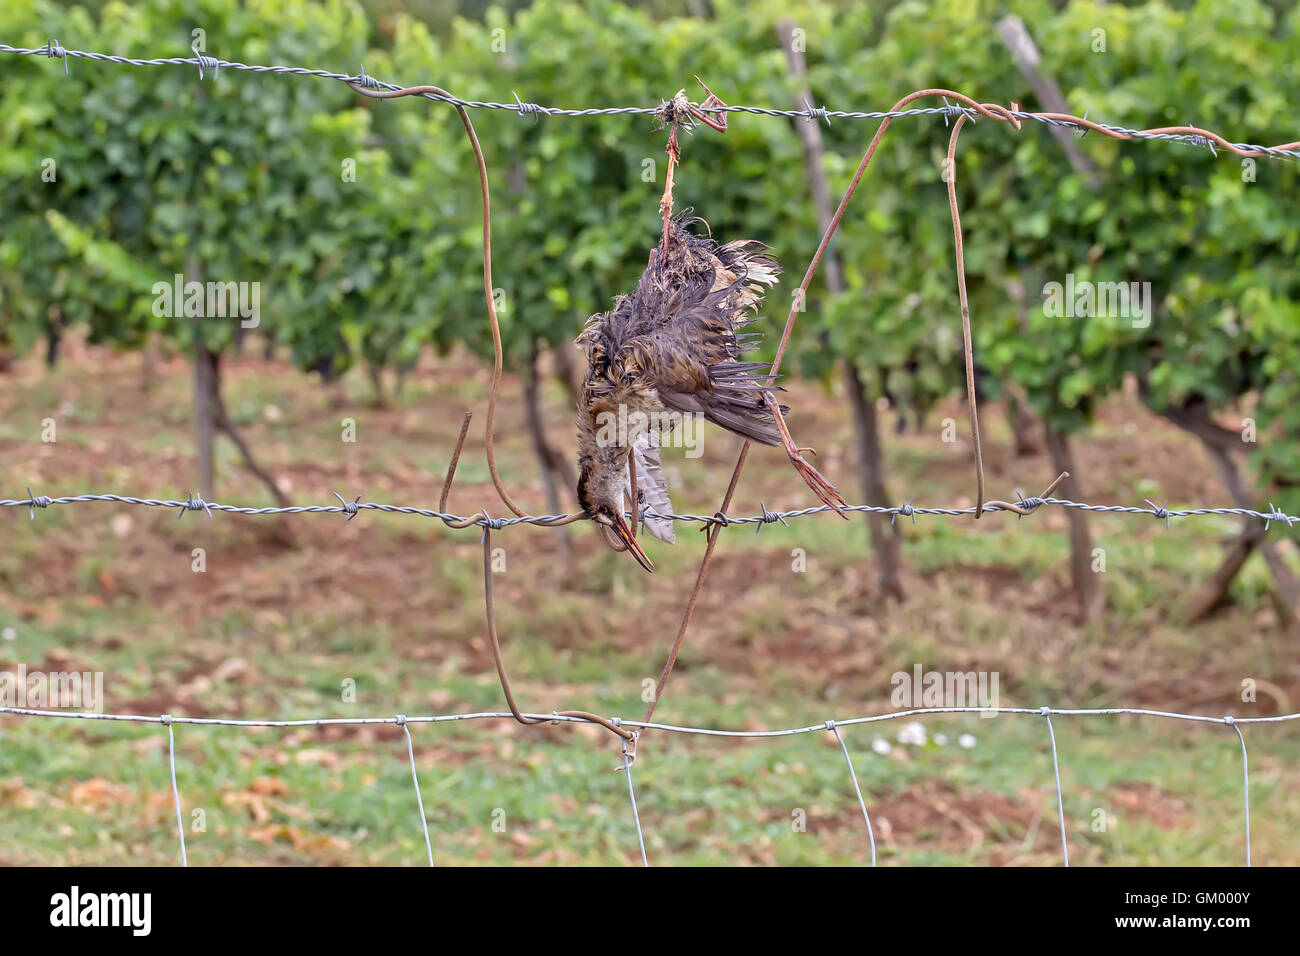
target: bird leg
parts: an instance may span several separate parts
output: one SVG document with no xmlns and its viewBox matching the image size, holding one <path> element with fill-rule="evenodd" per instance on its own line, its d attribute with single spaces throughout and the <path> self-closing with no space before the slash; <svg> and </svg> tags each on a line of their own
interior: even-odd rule
<svg viewBox="0 0 1300 956">
<path fill-rule="evenodd" d="M 794 443 L 775 396 L 770 392 L 764 392 L 764 398 L 782 435 L 783 443 L 792 465 L 800 476 L 821 501 L 846 520 L 848 516 L 843 510 L 845 503 L 836 488 L 814 467 L 804 459 L 803 453 L 817 454 L 812 448 L 801 448 Z"/>
<path fill-rule="evenodd" d="M 696 80 L 708 95 L 705 101 L 697 107 L 693 104 L 689 106 L 690 114 L 716 131 L 725 133 L 727 129 L 727 112 L 718 111 L 716 107 L 727 107 L 725 103 L 710 90 L 697 76 Z M 707 112 L 714 112 L 718 119 L 712 119 L 706 115 Z"/>
<path fill-rule="evenodd" d="M 634 457 L 629 461 L 628 474 L 628 479 L 631 502 L 631 509 L 632 519 L 630 525 L 631 537 L 635 539 L 640 519 L 641 510 L 639 498 L 640 498 L 637 482 L 637 472 L 636 461 Z"/>
<path fill-rule="evenodd" d="M 665 187 L 660 206 L 664 224 L 662 247 L 666 255 L 671 234 L 671 219 L 673 207 L 674 168 L 681 158 L 678 136 L 679 122 L 685 121 L 689 129 L 692 119 L 698 120 L 716 131 L 725 133 L 727 128 L 727 114 L 716 108 L 727 106 L 697 76 L 696 80 L 708 95 L 705 101 L 697 106 L 686 99 L 684 91 L 680 91 L 674 102 L 675 112 L 667 114 L 670 131 L 666 151 L 668 158 Z M 707 113 L 713 113 L 716 118 L 711 118 Z"/>
<path fill-rule="evenodd" d="M 680 159 L 680 151 L 677 139 L 678 127 L 677 120 L 672 120 L 666 151 L 668 157 L 665 188 L 660 204 L 660 209 L 664 224 L 662 246 L 665 256 L 667 253 L 671 230 L 671 221 L 673 206 L 673 189 L 675 164 Z"/>
</svg>

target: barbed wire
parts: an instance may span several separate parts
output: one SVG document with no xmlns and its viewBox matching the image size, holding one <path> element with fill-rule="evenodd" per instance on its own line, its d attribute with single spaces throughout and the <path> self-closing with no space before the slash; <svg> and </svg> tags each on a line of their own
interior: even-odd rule
<svg viewBox="0 0 1300 956">
<path fill-rule="evenodd" d="M 279 516 L 309 514 L 344 514 L 348 522 L 365 510 L 438 519 L 456 527 L 475 527 L 497 530 L 519 525 L 548 527 L 591 518 L 581 513 L 487 517 L 481 512 L 465 516 L 420 507 L 360 501 L 360 495 L 349 501 L 335 492 L 340 504 L 254 507 L 206 501 L 191 492 L 186 499 L 160 499 L 111 494 L 89 494 L 54 497 L 33 495 L 29 487 L 27 499 L 0 499 L 0 507 L 28 508 L 34 521 L 36 510 L 54 506 L 101 502 L 177 510 L 178 519 L 190 511 L 258 516 Z M 1267 529 L 1276 521 L 1291 527 L 1300 518 L 1270 505 L 1267 512 L 1241 507 L 1218 507 L 1172 508 L 1146 500 L 1147 507 L 1095 504 L 1051 497 L 1019 497 L 1016 502 L 985 502 L 983 512 L 1006 512 L 1022 518 L 1045 506 L 1104 513 L 1151 516 L 1168 524 L 1174 518 L 1209 516 L 1232 516 L 1263 520 Z M 821 505 L 786 511 L 769 511 L 764 507 L 760 514 L 738 516 L 716 513 L 712 515 L 663 513 L 650 509 L 641 509 L 640 518 L 700 524 L 706 527 L 754 524 L 756 533 L 766 525 L 833 511 L 832 507 Z M 907 517 L 914 522 L 918 516 L 958 517 L 977 514 L 977 507 L 923 507 L 910 502 L 897 506 L 845 505 L 839 511 Z M 629 520 L 634 517 L 631 511 L 624 513 Z"/>
<path fill-rule="evenodd" d="M 202 81 L 205 69 L 212 71 L 214 82 L 221 69 L 276 75 L 307 76 L 333 80 L 373 90 L 399 91 L 408 87 L 379 80 L 366 74 L 363 67 L 355 74 L 293 66 L 249 64 L 208 56 L 196 49 L 191 57 L 136 58 L 65 48 L 52 38 L 43 48 L 29 48 L 0 44 L 0 52 L 26 56 L 42 56 L 62 60 L 67 74 L 69 58 L 140 67 L 179 65 L 197 66 Z M 1083 135 L 1092 130 L 1118 138 L 1172 141 L 1215 150 L 1216 143 L 1234 153 L 1300 159 L 1300 142 L 1269 146 L 1231 142 L 1213 132 L 1193 127 L 1140 130 L 1051 113 L 1040 113 L 1011 109 L 1005 115 L 1076 131 Z M 874 120 L 943 115 L 946 126 L 950 118 L 964 115 L 972 121 L 985 114 L 974 108 L 951 104 L 891 111 L 836 110 L 808 105 L 805 110 L 722 104 L 710 107 L 710 112 L 747 114 L 772 117 L 823 120 L 829 124 L 831 119 Z M 462 108 L 515 112 L 521 116 L 578 117 L 625 115 L 662 115 L 664 103 L 653 106 L 631 106 L 562 108 L 521 101 L 516 94 L 513 102 L 467 100 L 448 94 L 428 92 L 417 95 Z"/>
<path fill-rule="evenodd" d="M 1300 720 L 1300 713 L 1256 717 L 1214 716 L 1129 707 L 1087 708 L 945 706 L 902 710 L 774 730 L 732 730 L 608 718 L 610 723 L 637 728 L 637 732 L 651 729 L 686 735 L 756 739 L 805 735 L 821 731 L 833 734 L 845 758 L 853 789 L 861 809 L 869 841 L 871 865 L 877 864 L 875 837 L 868 808 L 849 749 L 839 728 L 939 715 L 1041 716 L 1047 724 L 1062 844 L 1063 865 L 1069 867 L 1068 834 L 1060 772 L 1060 762 L 1051 717 L 1136 716 L 1225 725 L 1235 731 L 1241 747 L 1243 772 L 1243 812 L 1246 865 L 1251 867 L 1250 794 L 1248 753 L 1241 725 L 1276 724 Z M 396 725 L 403 730 L 429 866 L 435 865 L 432 844 L 423 802 L 409 724 L 418 723 L 433 724 L 479 720 L 517 720 L 521 715 L 510 712 L 482 712 L 421 716 L 317 718 L 282 720 L 95 713 L 0 706 L 0 715 L 30 718 L 46 718 L 159 724 L 167 728 L 169 769 L 176 812 L 182 866 L 188 865 L 176 768 L 174 725 L 178 724 L 262 728 L 289 728 L 335 726 Z M 625 773 L 642 862 L 648 866 L 644 835 L 630 771 L 635 759 L 635 738 L 621 740 L 622 766 L 615 769 Z M 586 718 L 556 713 L 523 713 L 523 717 L 537 723 L 592 723 Z"/>
</svg>

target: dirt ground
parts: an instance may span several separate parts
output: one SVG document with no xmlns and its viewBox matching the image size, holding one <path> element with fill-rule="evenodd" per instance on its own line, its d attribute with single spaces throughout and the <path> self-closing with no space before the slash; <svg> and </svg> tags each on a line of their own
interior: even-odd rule
<svg viewBox="0 0 1300 956">
<path fill-rule="evenodd" d="M 1091 530 L 1106 554 L 1107 611 L 1100 623 L 1080 624 L 1068 572 L 1065 514 L 1046 507 L 1027 519 L 922 517 L 902 526 L 906 600 L 890 602 L 878 590 L 864 522 L 822 515 L 764 527 L 727 529 L 657 718 L 667 722 L 754 729 L 890 711 L 889 675 L 915 666 L 999 672 L 1002 706 L 1132 706 L 1248 717 L 1291 712 L 1300 698 L 1300 673 L 1257 556 L 1212 618 L 1188 624 L 1182 609 L 1237 527 L 1234 519 L 1181 519 L 1168 530 L 1147 516 L 1095 516 Z M 482 618 L 480 533 L 403 515 L 208 516 L 104 503 L 1 511 L 0 616 L 21 638 L 0 643 L 0 669 L 106 670 L 110 712 L 262 718 L 336 713 L 339 674 L 376 688 L 363 711 L 443 713 L 503 706 Z M 425 358 L 392 408 L 372 407 L 363 375 L 350 375 L 339 394 L 254 349 L 226 365 L 226 399 L 255 451 L 296 505 L 352 499 L 434 508 L 464 411 L 477 412 L 449 504 L 451 511 L 503 513 L 484 467 L 482 416 L 489 374 L 469 357 Z M 649 543 L 659 573 L 647 577 L 580 523 L 564 532 L 516 527 L 494 534 L 508 570 L 494 577 L 498 622 L 517 694 L 528 708 L 576 707 L 639 717 L 641 687 L 657 678 L 693 581 L 704 535 L 681 525 L 676 548 Z M 153 390 L 143 390 L 140 357 L 73 342 L 53 372 L 32 356 L 0 377 L 0 498 L 104 492 L 180 500 L 196 485 L 186 362 L 164 358 Z M 923 848 L 921 862 L 1043 863 L 1059 852 L 1054 796 L 1044 793 L 1042 767 L 1004 775 L 989 731 L 1014 722 L 974 720 L 978 776 L 953 771 L 954 746 L 893 744 L 887 757 L 867 745 L 877 735 L 893 742 L 897 727 L 857 736 L 857 749 L 881 768 L 867 783 L 882 848 Z M 1079 730 L 1075 828 L 1095 862 L 1149 862 L 1173 846 L 1206 863 L 1236 859 L 1228 824 L 1208 824 L 1196 807 L 1221 801 L 1224 818 L 1236 812 L 1233 754 L 1192 727 L 1146 732 L 1124 723 L 1125 733 Z M 655 810 L 656 771 L 646 770 L 648 823 L 658 823 L 674 862 L 840 862 L 860 851 L 861 813 L 834 763 L 811 774 L 837 796 L 814 814 L 822 833 L 791 850 L 786 804 L 764 805 L 759 781 L 782 789 L 790 753 L 766 762 L 727 747 L 684 771 L 689 745 L 647 738 L 646 764 L 661 747 L 661 772 L 690 778 Z M 356 773 L 375 749 L 410 780 L 400 728 L 324 727 L 299 735 L 312 759 L 284 764 L 272 739 L 237 757 L 203 747 L 187 755 L 196 768 L 230 766 L 227 790 L 208 801 L 233 816 L 213 861 L 247 861 L 251 840 L 269 853 L 262 862 L 390 862 L 351 831 L 320 840 L 293 801 L 262 780 L 268 759 L 284 774 Z M 1120 395 L 1075 447 L 1087 500 L 1107 504 L 1227 504 L 1226 495 L 1194 440 Z M 39 772 L 0 763 L 0 793 L 26 827 L 54 825 L 53 836 L 9 862 L 110 860 L 86 849 L 80 818 L 110 817 L 138 802 L 145 820 L 166 818 L 170 789 L 111 781 L 102 728 L 61 730 L 78 760 Z M 886 410 L 889 487 L 901 504 L 970 506 L 974 489 L 969 441 L 941 442 L 942 420 L 965 421 L 961 403 L 944 404 L 917 430 L 895 435 Z M 604 732 L 498 724 L 450 743 L 416 742 L 417 762 L 475 787 L 501 764 L 582 761 Z M 475 817 L 457 830 L 464 862 L 631 862 L 634 857 L 569 831 L 564 802 L 552 800 L 506 839 Z M 858 499 L 844 398 L 812 382 L 790 383 L 791 426 L 851 502 Z M 507 376 L 498 418 L 498 466 L 511 493 L 533 514 L 547 509 L 515 378 Z M 665 461 L 679 513 L 712 514 L 720 501 L 741 443 L 710 431 L 703 458 Z M 1046 454 L 1015 458 L 1001 407 L 983 408 L 989 495 L 1038 494 L 1053 477 Z M 815 503 L 775 449 L 753 449 L 731 513 L 800 508 Z M 1265 793 L 1296 783 L 1294 735 L 1277 731 L 1253 765 Z M 221 451 L 215 500 L 237 504 L 271 503 L 227 445 Z M 552 380 L 544 398 L 549 441 L 567 453 L 574 443 L 566 393 Z M 1296 861 L 1297 800 L 1279 797 L 1273 820 L 1276 860 Z M 1090 830 L 1091 800 L 1126 821 L 1125 841 Z M 1190 766 L 1222 776 L 1208 795 L 1179 792 Z M 0 732 L 34 745 L 42 728 L 0 717 Z M 155 845 L 118 819 L 109 848 Z M 745 852 L 707 834 L 749 826 Z M 720 789 L 719 804 L 674 809 L 674 802 Z M 1004 741 L 1013 751 L 1042 745 L 1031 727 Z M 1297 564 L 1292 531 L 1274 537 L 1286 560 Z M 207 572 L 191 573 L 194 548 L 204 548 Z M 42 421 L 56 421 L 58 441 L 41 442 Z M 311 806 L 306 778 L 285 785 Z M 340 440 L 345 418 L 355 422 L 356 442 Z M 1242 701 L 1242 680 L 1255 681 L 1257 699 Z M 797 550 L 807 571 L 791 573 Z"/>
</svg>

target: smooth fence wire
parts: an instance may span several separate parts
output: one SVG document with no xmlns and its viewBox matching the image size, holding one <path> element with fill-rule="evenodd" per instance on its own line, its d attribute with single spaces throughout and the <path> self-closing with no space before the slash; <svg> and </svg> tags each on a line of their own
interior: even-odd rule
<svg viewBox="0 0 1300 956">
<path fill-rule="evenodd" d="M 633 737 L 630 742 L 633 749 L 629 750 L 629 740 L 624 738 L 621 742 L 621 754 L 623 762 L 622 769 L 626 777 L 628 789 L 643 867 L 649 866 L 645 845 L 643 832 L 632 779 L 632 764 L 635 757 L 635 746 L 637 737 Z"/>
<path fill-rule="evenodd" d="M 1061 837 L 1064 866 L 1069 867 L 1069 859 L 1067 838 L 1059 764 L 1056 741 L 1050 715 L 1050 709 L 1045 706 L 1040 709 L 1046 721 L 1049 734 L 1059 816 L 1060 820 Z M 1249 852 L 1248 850 L 1247 861 L 1249 866 Z"/>
<path fill-rule="evenodd" d="M 423 835 L 426 847 L 428 863 L 430 867 L 435 867 L 432 851 L 427 819 L 424 808 L 417 771 L 412 739 L 405 715 L 398 714 L 394 721 L 401 727 L 405 735 L 413 783 L 417 799 L 417 803 Z"/>
<path fill-rule="evenodd" d="M 177 824 L 180 849 L 181 867 L 188 867 L 184 830 L 181 811 L 179 789 L 177 784 L 175 754 L 175 739 L 171 715 L 162 715 L 161 722 L 166 726 L 168 733 L 168 753 L 170 774 Z"/>
<path fill-rule="evenodd" d="M 874 830 L 871 824 L 868 810 L 853 765 L 851 756 L 846 744 L 834 720 L 827 720 L 825 724 L 826 729 L 832 731 L 842 751 L 849 770 L 850 777 L 862 812 L 867 829 L 870 847 L 871 859 L 871 864 L 874 868 L 877 863 L 877 856 Z"/>
<path fill-rule="evenodd" d="M 1251 867 L 1250 814 L 1250 789 L 1248 756 L 1244 736 L 1237 721 L 1232 718 L 1225 718 L 1225 723 L 1229 724 L 1237 733 L 1242 750 L 1243 772 L 1244 818 L 1246 849 L 1246 865 Z"/>
<path fill-rule="evenodd" d="M 650 729 L 685 735 L 757 739 L 832 732 L 840 744 L 862 812 L 870 844 L 872 865 L 876 863 L 875 839 L 867 804 L 840 728 L 925 716 L 963 714 L 1040 716 L 1047 719 L 1056 790 L 1064 863 L 1068 867 L 1067 829 L 1056 744 L 1050 718 L 1120 716 L 1151 717 L 1228 726 L 1238 733 L 1242 754 L 1246 865 L 1251 866 L 1249 768 L 1242 724 L 1280 724 L 1300 720 L 1300 712 L 1264 717 L 1222 717 L 1126 707 L 1077 709 L 953 706 L 911 709 L 777 730 L 734 730 L 686 726 L 611 718 L 617 724 L 643 730 Z M 478 712 L 446 715 L 273 720 L 90 713 L 0 706 L 0 714 L 21 717 L 158 723 L 167 727 L 169 734 L 169 759 L 183 865 L 187 865 L 175 768 L 174 724 L 277 728 L 395 724 L 406 730 L 409 755 L 429 861 L 432 865 L 431 846 L 407 724 L 414 723 L 442 723 L 496 719 L 514 719 L 510 712 Z M 617 768 L 627 774 L 629 794 L 643 865 L 648 865 L 643 832 L 631 776 L 635 747 L 629 751 L 627 741 L 622 741 L 622 766 Z M 552 723 L 591 723 L 581 718 L 557 714 L 525 713 L 525 717 Z"/>
<path fill-rule="evenodd" d="M 221 69 L 281 75 L 318 77 L 356 85 L 366 89 L 395 91 L 410 88 L 369 77 L 362 68 L 355 74 L 280 65 L 247 64 L 208 56 L 194 48 L 192 57 L 133 58 L 65 48 L 52 38 L 43 48 L 25 48 L 0 43 L 0 52 L 26 56 L 42 56 L 61 60 L 68 75 L 68 59 L 80 59 L 140 67 L 175 65 L 197 66 L 201 81 L 207 68 L 215 82 Z M 743 113 L 769 117 L 798 118 L 829 123 L 831 119 L 880 120 L 919 116 L 944 116 L 946 126 L 950 118 L 964 115 L 974 122 L 982 115 L 977 109 L 947 103 L 941 107 L 916 108 L 894 111 L 847 111 L 808 106 L 803 110 L 721 104 L 708 110 L 717 113 Z M 472 101 L 434 93 L 422 93 L 425 98 L 464 108 L 515 112 L 521 116 L 576 117 L 620 115 L 661 115 L 664 105 L 583 108 L 559 108 L 521 101 L 516 94 L 513 102 Z M 1090 129 L 1124 138 L 1172 141 L 1214 150 L 1214 142 L 1206 132 L 1172 132 L 1132 129 L 1074 118 L 1011 109 L 1005 115 L 1073 130 L 1085 135 Z M 1220 146 L 1283 158 L 1300 159 L 1299 143 L 1271 147 L 1244 143 L 1233 143 L 1220 139 Z"/>
</svg>

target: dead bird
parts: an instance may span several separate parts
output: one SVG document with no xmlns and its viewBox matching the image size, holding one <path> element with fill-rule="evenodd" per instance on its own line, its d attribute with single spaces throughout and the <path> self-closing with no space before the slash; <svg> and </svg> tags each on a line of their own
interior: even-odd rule
<svg viewBox="0 0 1300 956">
<path fill-rule="evenodd" d="M 659 443 L 686 415 L 697 416 L 762 445 L 784 445 L 793 466 L 821 501 L 837 511 L 845 504 L 836 489 L 806 461 L 790 435 L 782 416 L 790 409 L 776 402 L 769 363 L 739 360 L 762 335 L 740 331 L 754 319 L 766 289 L 776 282 L 781 268 L 763 243 L 745 239 L 722 244 L 691 231 L 700 218 L 673 218 L 664 241 L 654 249 L 634 292 L 618 297 L 611 311 L 594 316 L 578 340 L 589 363 L 579 410 L 579 476 L 577 492 L 581 507 L 599 524 L 610 547 L 629 551 L 647 572 L 654 569 L 623 515 L 634 467 L 638 515 L 644 506 L 663 514 L 672 510 L 659 457 Z M 646 517 L 645 524 L 654 536 L 670 544 L 675 538 L 671 521 Z"/>
</svg>

